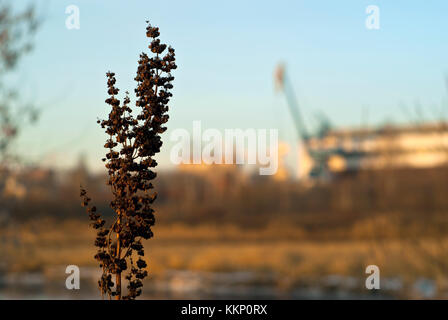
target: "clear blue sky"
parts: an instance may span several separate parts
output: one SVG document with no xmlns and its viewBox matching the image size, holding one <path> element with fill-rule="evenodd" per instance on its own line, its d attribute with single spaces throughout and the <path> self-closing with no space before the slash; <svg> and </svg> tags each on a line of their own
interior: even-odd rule
<svg viewBox="0 0 448 320">
<path fill-rule="evenodd" d="M 336 126 L 358 126 L 361 122 L 363 108 L 368 108 L 368 122 L 373 125 L 389 120 L 400 122 L 408 121 L 399 104 L 405 104 L 412 110 L 418 100 L 423 107 L 424 116 L 433 120 L 446 98 L 444 75 L 448 70 L 448 42 L 446 38 L 448 27 L 448 1 L 365 1 L 359 0 L 329 1 L 180 1 L 42 0 L 35 2 L 44 20 L 35 40 L 35 50 L 23 60 L 17 74 L 23 81 L 23 96 L 36 100 L 43 109 L 40 122 L 24 130 L 20 139 L 20 152 L 43 164 L 55 162 L 60 166 L 73 165 L 81 151 L 86 155 L 92 168 L 101 166 L 100 158 L 103 152 L 104 137 L 96 122 L 97 117 L 103 118 L 108 110 L 104 102 L 106 95 L 105 73 L 109 70 L 116 72 L 120 91 L 133 91 L 138 56 L 149 45 L 145 33 L 145 19 L 161 28 L 161 39 L 176 49 L 178 68 L 175 72 L 174 95 L 171 104 L 169 128 L 191 128 L 193 120 L 202 120 L 203 127 L 226 128 L 279 128 L 282 140 L 294 141 L 294 131 L 284 98 L 274 91 L 272 76 L 276 64 L 282 60 L 286 65 L 307 122 L 311 123 L 316 112 L 323 111 Z M 371 4 L 380 6 L 380 30 L 365 29 L 366 7 Z M 72 3 L 80 8 L 80 30 L 67 30 L 65 8 Z M 165 136 L 166 145 L 160 161 L 165 162 L 169 149 L 169 131 Z"/>
</svg>

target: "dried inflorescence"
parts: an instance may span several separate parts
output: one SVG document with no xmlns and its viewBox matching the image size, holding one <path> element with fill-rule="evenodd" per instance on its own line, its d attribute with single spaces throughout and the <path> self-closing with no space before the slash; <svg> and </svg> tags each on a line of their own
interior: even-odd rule
<svg viewBox="0 0 448 320">
<path fill-rule="evenodd" d="M 92 227 L 98 231 L 95 245 L 98 249 L 95 259 L 99 261 L 103 271 L 99 285 L 101 293 L 121 299 L 121 276 L 127 269 L 128 292 L 123 299 L 134 299 L 141 294 L 142 281 L 148 274 L 144 257 L 143 239 L 150 239 L 153 235 L 151 228 L 155 223 L 154 211 L 151 206 L 158 195 L 153 190 L 152 180 L 157 176 L 153 169 L 157 164 L 153 156 L 159 152 L 162 145 L 160 134 L 167 130 L 163 125 L 168 121 L 168 103 L 172 94 L 169 90 L 173 87 L 171 83 L 174 78 L 170 72 L 176 68 L 174 49 L 159 42 L 159 29 L 148 24 L 146 36 L 152 40 L 149 47 L 153 54 L 150 58 L 145 52 L 140 55 L 136 77 L 137 85 L 135 92 L 137 98 L 136 105 L 138 111 L 136 117 L 129 106 L 130 100 L 128 92 L 122 103 L 117 97 L 119 90 L 115 86 L 115 73 L 107 72 L 109 97 L 105 102 L 111 106 L 109 118 L 98 122 L 109 136 L 104 146 L 108 151 L 103 159 L 109 175 L 108 183 L 111 187 L 113 198 L 110 204 L 115 213 L 114 220 L 108 225 L 94 206 L 89 206 L 90 200 L 85 190 L 81 188 L 82 205 L 87 207 Z"/>
</svg>

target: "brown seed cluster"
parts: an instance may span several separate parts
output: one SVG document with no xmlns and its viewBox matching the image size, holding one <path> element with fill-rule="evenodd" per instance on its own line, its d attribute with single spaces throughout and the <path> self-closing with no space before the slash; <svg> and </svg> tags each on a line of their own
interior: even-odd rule
<svg viewBox="0 0 448 320">
<path fill-rule="evenodd" d="M 164 125 L 168 120 L 168 104 L 171 96 L 172 82 L 174 78 L 170 72 L 176 68 L 174 49 L 159 42 L 159 28 L 153 27 L 148 23 L 146 35 L 151 41 L 149 48 L 153 54 L 149 57 L 145 52 L 140 55 L 136 78 L 137 85 L 135 92 L 137 99 L 135 112 L 129 107 L 130 99 L 127 91 L 122 103 L 117 97 L 119 90 L 115 86 L 116 82 L 115 73 L 107 72 L 108 97 L 105 102 L 112 107 L 107 120 L 97 121 L 109 136 L 104 146 L 108 151 L 103 159 L 109 175 L 108 184 L 113 192 L 113 199 L 110 204 L 115 213 L 114 220 L 109 224 L 102 218 L 95 207 L 89 205 L 90 200 L 85 189 L 81 188 L 82 205 L 87 207 L 92 227 L 97 230 L 97 237 L 95 241 L 98 251 L 95 257 L 103 271 L 99 284 L 102 295 L 114 296 L 118 299 L 122 298 L 121 289 L 121 276 L 126 271 L 128 293 L 122 297 L 126 299 L 134 299 L 141 294 L 142 281 L 148 274 L 144 257 L 143 239 L 150 239 L 153 235 L 151 228 L 155 221 L 152 205 L 158 195 L 153 190 L 152 180 L 157 176 L 153 170 L 158 164 L 153 158 L 160 150 L 162 143 L 160 135 L 167 129 Z"/>
</svg>

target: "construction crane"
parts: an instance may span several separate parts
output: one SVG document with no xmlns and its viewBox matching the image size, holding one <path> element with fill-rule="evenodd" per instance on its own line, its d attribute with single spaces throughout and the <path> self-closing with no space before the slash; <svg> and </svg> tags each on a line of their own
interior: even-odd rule
<svg viewBox="0 0 448 320">
<path fill-rule="evenodd" d="M 332 152 L 328 151 L 314 150 L 309 147 L 309 141 L 311 137 L 302 116 L 297 99 L 290 81 L 287 75 L 283 64 L 279 64 L 275 72 L 275 83 L 277 88 L 283 92 L 286 98 L 289 109 L 298 137 L 302 142 L 303 147 L 300 158 L 299 178 L 328 178 L 327 162 L 328 158 Z M 329 125 L 325 124 L 328 130 Z"/>
<path fill-rule="evenodd" d="M 275 75 L 275 83 L 277 88 L 283 91 L 287 100 L 288 106 L 299 138 L 300 138 L 305 142 L 309 139 L 309 135 L 306 126 L 304 122 L 298 105 L 296 97 L 289 80 L 286 74 L 285 69 L 283 64 L 279 64 L 276 70 Z"/>
</svg>

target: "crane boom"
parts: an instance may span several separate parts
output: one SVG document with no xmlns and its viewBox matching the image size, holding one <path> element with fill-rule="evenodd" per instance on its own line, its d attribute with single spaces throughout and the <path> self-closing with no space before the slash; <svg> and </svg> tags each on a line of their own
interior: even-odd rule
<svg viewBox="0 0 448 320">
<path fill-rule="evenodd" d="M 301 158 L 303 169 L 299 175 L 303 177 L 309 176 L 318 177 L 326 177 L 327 160 L 329 155 L 329 151 L 323 151 L 310 149 L 309 142 L 310 136 L 304 121 L 303 120 L 297 100 L 292 85 L 287 76 L 283 65 L 279 65 L 276 70 L 275 74 L 277 87 L 279 87 L 284 93 L 287 100 L 288 107 L 292 117 L 299 139 L 301 139 L 303 143 L 303 149 Z"/>
<path fill-rule="evenodd" d="M 283 65 L 278 65 L 276 72 L 276 78 L 278 85 L 284 93 L 287 100 L 288 107 L 292 117 L 298 135 L 305 143 L 309 137 L 307 129 L 302 117 L 298 103 L 293 89 L 284 69 Z"/>
</svg>

